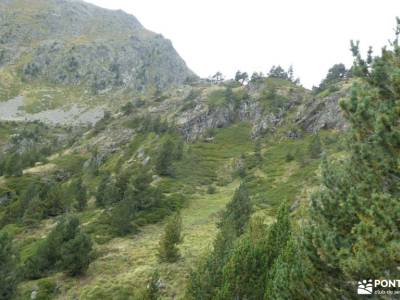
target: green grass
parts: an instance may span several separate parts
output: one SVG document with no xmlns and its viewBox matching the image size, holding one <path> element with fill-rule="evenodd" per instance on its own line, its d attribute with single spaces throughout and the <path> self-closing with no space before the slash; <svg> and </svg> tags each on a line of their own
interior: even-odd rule
<svg viewBox="0 0 400 300">
<path fill-rule="evenodd" d="M 59 169 L 76 174 L 80 172 L 83 164 L 88 157 L 76 154 L 64 154 L 64 155 L 57 157 L 53 160 L 52 159 L 52 163 L 57 165 Z"/>
<path fill-rule="evenodd" d="M 102 211 L 94 206 L 92 197 L 86 210 L 78 214 L 84 230 L 90 234 L 95 242 L 95 259 L 90 266 L 87 275 L 77 278 L 70 278 L 60 273 L 50 275 L 49 280 L 56 280 L 60 288 L 58 294 L 52 297 L 59 299 L 70 299 L 77 295 L 81 299 L 136 299 L 154 270 L 160 270 L 161 280 L 167 284 L 161 299 L 184 299 L 185 285 L 189 272 L 199 258 L 210 248 L 217 231 L 216 224 L 220 213 L 232 197 L 241 180 L 247 184 L 256 209 L 255 214 L 263 216 L 269 222 L 274 218 L 276 209 L 282 201 L 306 201 L 310 189 L 316 184 L 319 160 L 309 158 L 308 147 L 313 136 L 305 135 L 303 139 L 292 140 L 288 139 L 274 140 L 270 136 L 262 139 L 262 161 L 257 161 L 254 155 L 255 141 L 250 138 L 251 125 L 244 123 L 239 123 L 228 127 L 215 130 L 212 142 L 199 141 L 186 145 L 182 160 L 174 163 L 175 176 L 162 178 L 157 182 L 168 197 L 184 196 L 182 210 L 184 242 L 179 246 L 182 256 L 178 262 L 173 264 L 160 263 L 157 258 L 158 243 L 166 220 L 152 224 L 146 223 L 141 225 L 139 233 L 120 238 L 114 238 L 106 232 L 106 228 L 96 227 Z M 140 161 L 129 164 L 129 160 L 136 160 L 139 150 L 152 157 L 150 167 L 154 164 L 154 158 L 161 143 L 167 139 L 179 139 L 173 134 L 158 136 L 152 133 L 138 135 L 121 151 L 111 156 L 101 168 L 114 173 L 121 168 L 131 169 L 140 166 Z M 15 225 L 8 226 L 5 230 L 12 232 L 16 239 L 16 243 L 24 259 L 30 255 L 56 222 L 55 218 L 42 221 L 38 228 L 21 228 Z M 50 161 L 60 168 L 74 172 L 80 172 L 83 161 L 89 157 L 73 154 L 67 154 Z M 17 299 L 23 299 L 38 281 L 28 281 L 20 284 Z M 326 146 L 329 151 L 336 152 L 333 133 L 321 133 L 321 140 L 332 139 Z M 14 189 L 19 184 L 25 185 L 36 177 L 24 176 L 17 180 L 10 179 L 10 183 Z M 96 178 L 88 177 L 85 181 L 93 191 L 98 183 Z M 234 173 L 241 164 L 245 167 L 246 175 L 241 179 Z M 209 183 L 217 187 L 213 195 L 206 192 Z M 287 152 L 294 153 L 295 159 L 291 161 L 286 160 Z"/>
<path fill-rule="evenodd" d="M 188 185 L 208 185 L 225 178 L 230 177 L 230 174 L 220 174 L 220 169 L 224 169 L 223 167 L 232 163 L 234 158 L 238 158 L 243 154 L 249 151 L 253 148 L 252 142 L 250 138 L 250 132 L 251 128 L 249 124 L 245 123 L 241 123 L 228 127 L 215 130 L 215 136 L 213 141 L 208 143 L 202 142 L 197 142 L 188 146 L 187 152 L 183 160 L 175 165 L 176 170 L 176 178 L 180 181 Z"/>
<path fill-rule="evenodd" d="M 228 100 L 226 96 L 226 92 L 225 87 L 224 89 L 220 89 L 211 91 L 208 96 L 207 101 L 208 104 L 211 109 L 212 109 L 226 105 Z"/>
</svg>

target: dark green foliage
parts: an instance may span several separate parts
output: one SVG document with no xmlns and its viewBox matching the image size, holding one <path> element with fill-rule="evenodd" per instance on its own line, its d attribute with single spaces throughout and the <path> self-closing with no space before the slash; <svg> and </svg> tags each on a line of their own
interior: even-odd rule
<svg viewBox="0 0 400 300">
<path fill-rule="evenodd" d="M 323 294 L 312 289 L 317 289 L 318 281 L 310 284 L 310 279 L 314 274 L 310 264 L 305 255 L 300 244 L 292 232 L 288 207 L 284 204 L 279 210 L 276 222 L 269 226 L 265 225 L 262 219 L 255 219 L 250 225 L 249 230 L 235 242 L 225 233 L 225 240 L 221 239 L 222 230 L 217 238 L 219 242 L 214 245 L 214 252 L 199 265 L 196 271 L 191 274 L 189 281 L 187 292 L 188 299 L 217 299 L 221 300 L 242 299 L 284 299 L 323 299 Z"/>
<path fill-rule="evenodd" d="M 224 274 L 223 283 L 219 291 L 220 299 L 248 298 L 253 299 L 262 299 L 264 295 L 269 294 L 266 288 L 267 282 L 273 278 L 269 273 L 276 260 L 286 246 L 291 233 L 291 229 L 288 208 L 284 205 L 278 213 L 277 221 L 267 229 L 261 220 L 252 224 L 250 234 L 237 244 L 224 267 Z"/>
<path fill-rule="evenodd" d="M 243 72 L 237 71 L 235 75 L 235 81 L 237 81 L 241 83 L 242 85 L 247 81 L 249 77 L 247 73 L 245 72 L 241 73 Z"/>
<path fill-rule="evenodd" d="M 16 260 L 15 254 L 12 247 L 12 239 L 5 233 L 0 232 L 0 300 L 7 300 L 11 299 L 15 291 L 17 283 Z"/>
<path fill-rule="evenodd" d="M 155 168 L 158 174 L 164 176 L 168 176 L 173 175 L 172 164 L 172 163 L 174 159 L 174 149 L 175 147 L 173 142 L 169 139 L 168 138 L 161 146 L 161 148 L 156 159 L 156 163 Z"/>
<path fill-rule="evenodd" d="M 43 203 L 38 196 L 36 196 L 30 200 L 28 205 L 23 215 L 22 222 L 26 225 L 34 227 L 35 226 L 42 220 L 45 215 L 46 208 L 45 208 Z"/>
<path fill-rule="evenodd" d="M 263 104 L 264 110 L 269 111 L 267 112 L 277 113 L 289 105 L 289 100 L 288 98 L 283 96 L 278 93 L 277 92 L 276 88 L 272 86 L 262 91 L 261 97 L 260 101 L 261 100 Z"/>
<path fill-rule="evenodd" d="M 175 156 L 175 160 L 181 160 L 183 156 L 184 150 L 184 143 L 183 139 L 179 139 L 179 140 L 176 145 L 174 152 Z"/>
<path fill-rule="evenodd" d="M 1 221 L 3 224 L 23 222 L 25 225 L 36 226 L 41 220 L 45 218 L 57 216 L 64 213 L 71 208 L 71 204 L 70 197 L 67 196 L 67 189 L 59 182 L 43 180 L 33 177 L 24 176 L 17 179 L 13 182 L 9 180 L 8 182 L 16 192 L 16 196 L 4 206 L 4 215 Z"/>
<path fill-rule="evenodd" d="M 245 178 L 247 174 L 246 170 L 246 166 L 242 165 L 241 166 L 240 165 L 236 171 L 236 175 L 240 177 L 239 178 L 243 179 Z"/>
<path fill-rule="evenodd" d="M 104 207 L 117 202 L 121 200 L 122 199 L 121 194 L 116 185 L 115 179 L 111 176 L 112 175 L 107 173 L 102 175 L 100 183 L 98 186 L 96 193 L 96 205 L 99 207 Z"/>
<path fill-rule="evenodd" d="M 89 236 L 81 232 L 77 232 L 73 237 L 63 243 L 61 250 L 61 268 L 69 274 L 69 275 L 74 276 L 80 275 L 85 273 L 90 263 L 91 259 L 91 254 L 92 244 L 91 240 Z"/>
<path fill-rule="evenodd" d="M 116 186 L 117 190 L 123 194 L 122 201 L 120 201 L 112 208 L 108 222 L 115 234 L 119 236 L 123 236 L 127 234 L 137 232 L 136 225 L 131 222 L 141 213 L 159 207 L 163 198 L 163 196 L 159 188 L 151 186 L 152 178 L 151 172 L 142 171 L 141 173 L 128 179 L 128 174 L 121 174 L 118 178 Z"/>
<path fill-rule="evenodd" d="M 24 76 L 24 79 L 32 79 L 36 77 L 40 73 L 40 69 L 38 65 L 34 63 L 27 63 L 23 68 L 22 72 Z"/>
<path fill-rule="evenodd" d="M 262 72 L 258 73 L 259 72 L 253 72 L 251 76 L 250 81 L 252 83 L 256 83 L 261 81 L 265 79 L 265 78 Z"/>
<path fill-rule="evenodd" d="M 353 69 L 355 74 L 360 77 L 360 82 L 353 86 L 351 97 L 342 106 L 351 125 L 348 149 L 349 155 L 348 159 L 333 163 L 324 158 L 322 168 L 323 188 L 312 197 L 311 217 L 307 240 L 308 254 L 314 265 L 324 276 L 327 289 L 332 298 L 338 295 L 349 298 L 354 297 L 354 286 L 345 282 L 355 282 L 363 278 L 398 278 L 400 274 L 398 268 L 400 257 L 400 227 L 399 223 L 400 215 L 399 155 L 400 143 L 399 111 L 400 103 L 400 49 L 398 45 L 398 37 L 400 26 L 400 20 L 398 20 L 397 35 L 390 50 L 383 48 L 381 57 L 362 59 L 358 51 L 358 44 L 351 44 L 356 61 Z"/>
<path fill-rule="evenodd" d="M 77 70 L 79 66 L 79 61 L 74 56 L 70 56 L 65 59 L 65 67 L 68 72 L 73 73 L 77 72 Z"/>
<path fill-rule="evenodd" d="M 110 225 L 117 236 L 124 236 L 128 234 L 133 233 L 135 229 L 131 222 L 135 215 L 135 208 L 133 204 L 125 199 L 120 202 L 112 209 L 109 220 Z"/>
<path fill-rule="evenodd" d="M 77 177 L 79 178 L 73 180 L 70 185 L 68 191 L 69 192 L 69 196 L 73 199 L 75 203 L 75 207 L 78 211 L 82 211 L 86 208 L 87 204 L 87 191 L 85 187 L 82 182 L 82 177 Z"/>
<path fill-rule="evenodd" d="M 309 154 L 312 159 L 318 159 L 321 157 L 322 149 L 322 145 L 320 137 L 317 133 L 312 139 L 308 147 L 308 150 Z"/>
<path fill-rule="evenodd" d="M 39 278 L 51 271 L 60 270 L 66 271 L 70 275 L 74 276 L 82 274 L 85 272 L 90 262 L 92 247 L 90 237 L 80 231 L 79 220 L 75 217 L 71 216 L 67 216 L 60 221 L 57 225 L 50 233 L 46 239 L 42 241 L 36 251 L 25 263 L 25 277 L 33 279 Z"/>
<path fill-rule="evenodd" d="M 46 200 L 45 200 L 43 205 L 44 205 L 46 212 L 46 216 L 56 216 L 61 214 L 65 212 L 68 205 L 65 200 L 65 192 L 63 188 L 59 185 L 57 184 L 52 184 L 46 196 Z"/>
<path fill-rule="evenodd" d="M 264 299 L 272 300 L 279 299 L 283 300 L 290 299 L 308 300 L 311 299 L 329 299 L 321 288 L 318 276 L 313 269 L 304 252 L 303 245 L 292 234 L 288 239 L 286 244 L 274 262 L 268 273 L 266 288 Z"/>
<path fill-rule="evenodd" d="M 87 167 L 87 171 L 89 175 L 94 176 L 98 176 L 99 174 L 99 166 L 100 164 L 98 160 L 98 150 L 95 148 L 91 150 L 91 155 L 89 161 L 88 161 L 89 163 Z"/>
<path fill-rule="evenodd" d="M 221 72 L 217 71 L 212 77 L 213 82 L 217 83 L 218 84 L 222 82 L 223 82 L 224 78 L 224 76 Z"/>
<path fill-rule="evenodd" d="M 179 213 L 177 213 L 169 219 L 165 227 L 164 232 L 159 243 L 158 254 L 160 261 L 164 261 L 170 263 L 176 262 L 180 258 L 179 250 L 176 246 L 182 242 L 183 238 L 181 234 L 182 228 L 182 219 Z"/>
<path fill-rule="evenodd" d="M 124 199 L 129 202 L 132 207 L 137 211 L 148 209 L 159 205 L 162 197 L 161 192 L 159 189 L 150 185 L 152 181 L 152 177 L 151 173 L 142 172 L 135 177 L 133 177 L 128 185 L 124 195 Z"/>
<path fill-rule="evenodd" d="M 11 176 L 21 176 L 24 169 L 34 166 L 38 162 L 46 162 L 46 158 L 52 153 L 62 148 L 66 143 L 57 142 L 56 129 L 54 128 L 49 128 L 43 124 L 34 122 L 21 125 L 15 126 L 14 133 L 10 138 L 9 144 L 6 151 L 0 154 L 0 175 Z M 67 139 L 73 139 L 74 134 L 70 134 L 71 137 Z M 54 134 L 51 130 L 55 130 Z"/>
<path fill-rule="evenodd" d="M 328 88 L 330 88 L 335 84 L 348 78 L 350 74 L 349 70 L 347 70 L 344 64 L 340 63 L 341 64 L 336 64 L 329 69 L 327 74 L 325 78 L 320 84 L 318 87 L 314 89 L 314 92 L 318 93 Z"/>
<path fill-rule="evenodd" d="M 136 129 L 138 132 L 142 133 L 146 133 L 153 132 L 159 134 L 161 134 L 169 132 L 173 132 L 173 128 L 171 128 L 167 121 L 162 120 L 159 116 L 155 117 L 148 115 L 146 115 L 142 117 L 137 117 L 127 122 L 126 125 L 127 127 Z"/>
<path fill-rule="evenodd" d="M 223 268 L 227 261 L 234 245 L 235 241 L 245 228 L 250 217 L 251 208 L 248 193 L 243 183 L 236 191 L 234 197 L 228 205 L 225 212 L 223 213 L 222 218 L 218 225 L 220 230 L 214 242 L 213 251 L 199 263 L 195 270 L 191 273 L 187 289 L 187 297 L 190 299 L 216 299 L 218 288 L 222 286 L 223 282 Z"/>
<path fill-rule="evenodd" d="M 227 222 L 233 228 L 234 232 L 237 236 L 241 235 L 244 231 L 250 217 L 252 208 L 251 209 L 251 204 L 248 192 L 244 184 L 241 184 L 239 188 L 236 190 L 234 195 L 232 199 L 227 205 L 225 212 L 223 214 L 222 221 L 220 226 L 227 226 Z"/>
<path fill-rule="evenodd" d="M 212 185 L 209 185 L 207 188 L 207 193 L 210 194 L 215 194 L 216 190 L 216 187 Z"/>
<path fill-rule="evenodd" d="M 107 81 L 98 77 L 97 74 L 96 74 L 93 79 L 93 81 L 91 85 L 91 91 L 93 95 L 96 95 L 101 91 L 105 89 L 106 89 L 107 85 Z"/>
<path fill-rule="evenodd" d="M 134 106 L 132 102 L 127 102 L 126 104 L 121 107 L 121 112 L 126 116 L 131 114 L 134 110 Z"/>
<path fill-rule="evenodd" d="M 288 162 L 293 161 L 295 159 L 294 155 L 290 152 L 288 152 L 285 157 L 285 161 Z"/>
<path fill-rule="evenodd" d="M 1 158 L 3 159 L 2 166 L 2 172 L 0 172 L 6 176 L 20 176 L 22 175 L 23 167 L 21 157 L 18 153 L 13 153 Z"/>
<path fill-rule="evenodd" d="M 287 80 L 291 80 L 289 73 L 283 69 L 280 65 L 276 66 L 272 66 L 272 67 L 268 74 L 268 77 L 273 78 L 275 78 Z"/>
<path fill-rule="evenodd" d="M 216 295 L 215 299 L 262 299 L 264 294 L 264 290 L 266 271 L 266 261 L 265 240 L 264 236 L 266 232 L 265 228 L 260 221 L 259 225 L 255 223 L 251 224 L 249 234 L 245 236 L 237 242 L 237 245 L 233 245 L 231 251 L 222 267 L 222 279 L 216 290 Z"/>
</svg>

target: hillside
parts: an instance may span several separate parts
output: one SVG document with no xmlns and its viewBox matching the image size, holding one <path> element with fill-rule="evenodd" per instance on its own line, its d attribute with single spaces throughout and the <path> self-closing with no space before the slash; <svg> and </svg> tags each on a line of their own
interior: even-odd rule
<svg viewBox="0 0 400 300">
<path fill-rule="evenodd" d="M 165 299 L 227 300 L 236 299 L 355 299 L 355 282 L 372 274 L 377 278 L 386 272 L 395 278 L 398 273 L 398 175 L 399 135 L 398 74 L 399 50 L 397 41 L 383 56 L 364 61 L 354 44 L 355 64 L 349 71 L 341 63 L 333 66 L 318 88 L 309 90 L 293 79 L 291 72 L 275 66 L 267 75 L 257 74 L 248 80 L 201 80 L 189 69 L 168 40 L 145 29 L 136 18 L 121 11 L 105 10 L 78 0 L 3 0 L 0 4 L 0 299 L 111 299 L 142 300 Z"/>
<path fill-rule="evenodd" d="M 240 184 L 245 182 L 251 195 L 255 218 L 262 217 L 269 223 L 273 221 L 280 203 L 290 200 L 300 219 L 308 195 L 317 183 L 319 156 L 323 148 L 334 156 L 342 151 L 340 132 L 347 127 L 337 103 L 348 94 L 349 83 L 339 82 L 334 91 L 317 95 L 286 78 L 262 77 L 243 85 L 235 81 L 216 83 L 196 79 L 166 39 L 144 29 L 136 19 L 120 11 L 104 10 L 80 1 L 51 0 L 35 2 L 33 6 L 22 0 L 1 2 L 3 55 L 0 73 L 3 91 L 0 105 L 1 135 L 0 219 L 1 231 L 11 235 L 18 257 L 17 266 L 26 274 L 19 282 L 14 299 L 38 297 L 45 299 L 143 299 L 144 288 L 155 270 L 159 272 L 163 299 L 183 299 L 190 272 L 212 245 L 218 231 L 216 224 Z M 79 219 L 81 230 L 94 241 L 91 262 L 85 275 L 76 277 L 65 275 L 59 267 L 45 267 L 34 263 L 36 271 L 27 270 L 46 244 L 57 224 L 72 214 Z M 169 216 L 179 211 L 181 215 L 184 239 L 179 248 L 182 257 L 173 264 L 158 261 L 158 244 Z M 160 159 L 165 156 L 168 161 L 165 169 L 160 171 Z M 190 84 L 184 80 L 193 76 Z"/>
<path fill-rule="evenodd" d="M 68 107 L 74 104 L 85 107 L 90 106 L 99 106 L 112 107 L 113 103 L 146 93 L 152 93 L 179 85 L 189 78 L 196 77 L 177 53 L 169 40 L 144 28 L 135 17 L 120 11 L 113 11 L 100 8 L 82 1 L 55 0 L 19 1 L 1 1 L 0 9 L 0 100 L 5 101 L 22 95 L 24 99 L 23 109 L 27 112 L 32 113 L 63 107 Z"/>
<path fill-rule="evenodd" d="M 300 215 L 308 195 L 316 184 L 320 147 L 314 155 L 311 148 L 317 141 L 334 156 L 341 152 L 340 144 L 342 139 L 338 133 L 345 123 L 335 113 L 339 99 L 346 94 L 347 84 L 339 84 L 344 87 L 328 96 L 335 103 L 333 113 L 326 96 L 314 98 L 311 92 L 288 81 L 276 78 L 266 78 L 245 86 L 231 82 L 219 85 L 206 83 L 182 87 L 139 103 L 134 101 L 124 105 L 120 110 L 104 118 L 80 137 L 75 135 L 72 141 L 64 140 L 36 165 L 25 165 L 22 177 L 2 177 L 1 185 L 4 201 L 2 212 L 3 230 L 14 236 L 23 265 L 64 213 L 71 208 L 82 224 L 82 229 L 93 238 L 96 255 L 85 276 L 77 279 L 65 277 L 61 272 L 50 272 L 45 279 L 24 282 L 19 286 L 17 299 L 23 299 L 35 291 L 43 290 L 43 285 L 56 286 L 50 297 L 65 299 L 76 296 L 82 299 L 112 299 L 128 297 L 141 297 L 142 288 L 155 269 L 159 271 L 164 288 L 162 292 L 165 299 L 184 299 L 184 287 L 190 272 L 199 259 L 212 244 L 217 231 L 215 224 L 240 182 L 245 182 L 251 194 L 256 216 L 261 216 L 270 222 L 274 219 L 277 208 L 285 199 L 291 202 Z M 130 221 L 136 229 L 120 235 L 112 224 L 113 210 L 117 210 L 120 196 L 113 194 L 105 206 L 98 204 L 99 187 L 105 183 L 118 186 L 124 182 L 134 182 L 141 172 L 151 175 L 151 184 L 163 194 L 161 202 L 138 212 Z M 43 210 L 40 219 L 32 228 L 26 216 L 26 208 L 13 210 L 33 184 L 49 182 L 68 194 L 73 193 L 69 187 L 80 177 L 87 191 L 87 207 L 82 211 L 75 209 L 74 196 L 62 199 L 60 210 L 54 214 Z M 157 248 L 166 217 L 178 209 L 182 214 L 184 243 L 179 247 L 182 257 L 176 264 L 158 263 Z M 172 141 L 180 155 L 172 161 L 168 173 L 160 176 L 157 166 L 160 154 L 167 141 Z M 11 146 L 10 135 L 20 135 L 11 123 L 3 123 L 5 150 Z M 43 135 L 51 136 L 64 127 L 47 125 Z M 49 196 L 44 196 L 41 201 L 48 208 Z M 20 140 L 15 147 L 24 143 Z"/>
</svg>

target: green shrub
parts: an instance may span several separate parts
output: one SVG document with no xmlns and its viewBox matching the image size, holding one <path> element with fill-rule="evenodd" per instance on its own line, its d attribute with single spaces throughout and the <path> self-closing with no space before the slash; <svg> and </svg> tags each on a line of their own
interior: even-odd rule
<svg viewBox="0 0 400 300">
<path fill-rule="evenodd" d="M 216 192 L 216 187 L 212 185 L 209 185 L 207 188 L 207 193 L 210 194 L 215 194 Z"/>
<path fill-rule="evenodd" d="M 27 259 L 24 268 L 25 276 L 30 279 L 34 279 L 42 277 L 51 271 L 58 270 L 66 271 L 70 275 L 74 276 L 82 274 L 86 271 L 91 259 L 92 245 L 90 237 L 80 231 L 79 220 L 75 217 L 69 216 L 62 219 L 50 233 L 46 239 L 42 241 L 33 255 Z"/>
<path fill-rule="evenodd" d="M 37 286 L 37 290 L 36 298 L 34 299 L 41 300 L 50 300 L 55 298 L 55 297 L 58 292 L 58 288 L 57 284 L 54 280 L 46 278 L 38 281 Z"/>
<path fill-rule="evenodd" d="M 16 255 L 13 250 L 12 241 L 8 234 L 0 232 L 0 299 L 11 299 L 11 298 L 15 291 L 17 284 Z"/>
<path fill-rule="evenodd" d="M 177 245 L 181 243 L 183 238 L 181 234 L 182 226 L 182 220 L 180 214 L 177 213 L 169 219 L 165 227 L 164 232 L 159 243 L 158 254 L 159 260 L 171 263 L 175 262 L 179 259 L 180 255 L 178 250 Z"/>
<path fill-rule="evenodd" d="M 308 151 L 310 156 L 312 159 L 316 159 L 320 158 L 322 151 L 322 145 L 321 140 L 319 134 L 316 134 L 312 139 L 308 147 Z"/>
<path fill-rule="evenodd" d="M 294 156 L 291 152 L 288 152 L 285 157 L 285 161 L 288 162 L 293 161 L 295 157 Z"/>
</svg>

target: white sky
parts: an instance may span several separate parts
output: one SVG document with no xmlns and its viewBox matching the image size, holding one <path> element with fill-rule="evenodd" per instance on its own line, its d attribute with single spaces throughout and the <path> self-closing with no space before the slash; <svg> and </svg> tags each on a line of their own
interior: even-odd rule
<svg viewBox="0 0 400 300">
<path fill-rule="evenodd" d="M 382 46 L 387 44 L 388 39 L 392 38 L 396 15 L 400 17 L 400 0 L 216 0 L 85 0 L 99 6 L 112 9 L 121 9 L 135 16 L 148 29 L 161 34 L 172 41 L 175 48 L 193 71 L 203 78 L 220 71 L 229 78 L 239 69 L 250 74 L 254 71 L 268 72 L 272 65 L 279 64 L 286 68 L 292 63 L 296 75 L 306 87 L 317 85 L 334 63 L 342 62 L 350 67 L 352 60 L 349 45 L 350 39 L 360 40 L 363 52 L 371 44 L 378 53 Z"/>
</svg>

